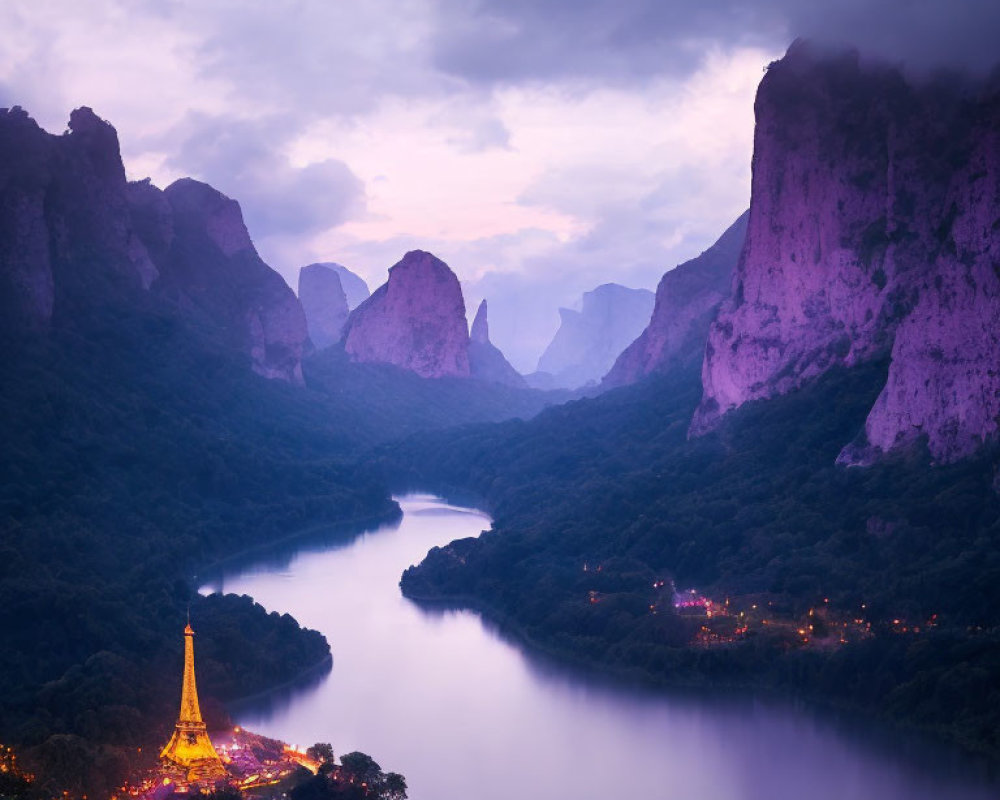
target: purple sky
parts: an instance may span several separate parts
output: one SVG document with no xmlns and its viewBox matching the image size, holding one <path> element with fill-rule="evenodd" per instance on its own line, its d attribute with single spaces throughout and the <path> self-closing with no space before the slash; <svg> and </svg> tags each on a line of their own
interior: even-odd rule
<svg viewBox="0 0 1000 800">
<path fill-rule="evenodd" d="M 995 0 L 764 0 L 607 0 L 336 0 L 248 2 L 205 0 L 5 0 L 0 7 L 0 105 L 22 104 L 48 130 L 62 131 L 71 108 L 86 104 L 117 127 L 130 178 L 150 176 L 160 186 L 186 174 L 207 181 L 240 201 L 260 253 L 295 286 L 298 267 L 315 260 L 339 260 L 376 286 L 407 248 L 430 249 L 449 263 L 463 281 L 470 308 L 488 296 L 493 337 L 521 370 L 531 370 L 558 323 L 557 309 L 604 281 L 654 289 L 662 272 L 707 247 L 749 203 L 753 95 L 763 69 L 797 35 L 847 40 L 918 67 L 956 61 L 981 70 L 1000 54 L 1000 3 Z"/>
</svg>

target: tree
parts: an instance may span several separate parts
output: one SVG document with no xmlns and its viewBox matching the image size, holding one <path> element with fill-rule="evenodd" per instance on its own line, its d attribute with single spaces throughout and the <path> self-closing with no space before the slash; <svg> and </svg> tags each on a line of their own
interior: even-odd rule
<svg viewBox="0 0 1000 800">
<path fill-rule="evenodd" d="M 341 763 L 343 771 L 354 778 L 355 782 L 363 782 L 373 787 L 377 786 L 383 776 L 381 768 L 370 755 L 355 751 L 341 757 Z"/>
<path fill-rule="evenodd" d="M 385 777 L 382 786 L 382 796 L 383 800 L 406 800 L 407 796 L 407 785 L 404 776 L 398 773 L 390 772 Z"/>
<path fill-rule="evenodd" d="M 331 744 L 318 742 L 306 749 L 306 754 L 309 758 L 320 762 L 324 764 L 332 763 L 334 760 L 334 752 Z"/>
</svg>

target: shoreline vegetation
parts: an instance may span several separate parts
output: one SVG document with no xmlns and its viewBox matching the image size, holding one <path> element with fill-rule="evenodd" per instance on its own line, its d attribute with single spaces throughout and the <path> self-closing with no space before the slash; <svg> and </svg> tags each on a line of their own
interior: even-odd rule
<svg viewBox="0 0 1000 800">
<path fill-rule="evenodd" d="M 303 668 L 290 678 L 280 683 L 272 685 L 252 694 L 228 700 L 225 704 L 228 711 L 245 704 L 250 704 L 270 697 L 289 689 L 293 689 L 307 682 L 314 677 L 319 678 L 326 675 L 332 668 L 334 663 L 334 658 L 332 650 L 312 664 Z"/>
<path fill-rule="evenodd" d="M 691 692 L 713 698 L 752 693 L 754 697 L 794 708 L 802 704 L 811 710 L 842 715 L 878 724 L 884 733 L 899 732 L 927 743 L 954 747 L 967 756 L 985 759 L 992 766 L 1000 766 L 1000 751 L 983 745 L 981 741 L 964 738 L 957 732 L 932 726 L 923 726 L 911 720 L 886 715 L 870 705 L 839 699 L 823 692 L 811 691 L 806 686 L 761 680 L 730 680 L 722 682 L 689 668 L 672 675 L 652 672 L 635 665 L 607 663 L 586 650 L 561 645 L 549 639 L 533 636 L 511 616 L 485 604 L 473 596 L 449 597 L 422 595 L 404 591 L 404 596 L 422 608 L 473 612 L 506 639 L 524 650 L 528 656 L 540 659 L 561 670 L 569 670 L 587 678 L 605 682 L 613 686 L 667 693 L 674 691 Z M 691 644 L 681 648 L 690 656 L 697 656 L 699 648 Z"/>
<path fill-rule="evenodd" d="M 0 620 L 8 637 L 0 656 L 0 740 L 16 746 L 24 761 L 53 791 L 94 796 L 115 791 L 136 766 L 139 747 L 145 760 L 173 723 L 180 678 L 181 631 L 189 602 L 199 639 L 199 682 L 208 702 L 206 709 L 280 687 L 299 678 L 298 664 L 322 662 L 329 654 L 328 644 L 319 633 L 302 629 L 292 617 L 266 610 L 246 597 L 200 597 L 190 584 L 225 563 L 295 539 L 354 534 L 399 517 L 400 511 L 368 449 L 379 442 L 451 421 L 499 418 L 511 402 L 528 416 L 555 399 L 550 393 L 509 391 L 501 397 L 480 382 L 427 382 L 396 369 L 347 364 L 341 355 L 322 354 L 307 361 L 304 388 L 254 376 L 246 359 L 207 326 L 197 326 L 152 296 L 119 288 L 55 325 L 46 337 L 11 337 L 2 357 L 8 388 L 0 398 L 0 431 L 7 457 L 0 466 Z"/>
<path fill-rule="evenodd" d="M 954 465 L 931 465 L 919 449 L 874 467 L 848 469 L 834 463 L 840 447 L 857 433 L 882 380 L 883 364 L 834 373 L 788 396 L 751 405 L 730 417 L 716 434 L 688 442 L 687 423 L 698 398 L 696 376 L 660 376 L 635 387 L 550 410 L 531 421 L 423 434 L 380 452 L 392 486 L 426 485 L 448 496 L 456 488 L 486 497 L 495 526 L 484 534 L 434 549 L 401 579 L 404 595 L 422 603 L 457 604 L 478 612 L 534 649 L 626 679 L 667 686 L 748 687 L 866 716 L 953 742 L 972 752 L 1000 759 L 1000 698 L 990 677 L 1000 672 L 1000 631 L 992 621 L 1000 601 L 1000 501 L 992 485 L 992 449 Z M 827 602 L 831 618 L 861 632 L 844 644 L 817 633 L 813 643 L 785 623 L 723 639 L 690 646 L 701 625 L 667 607 L 663 583 L 710 597 L 772 601 L 784 619 L 805 619 L 808 611 Z"/>
<path fill-rule="evenodd" d="M 199 571 L 192 574 L 190 581 L 191 591 L 197 592 L 200 584 L 211 581 L 214 575 L 229 565 L 257 555 L 266 555 L 269 551 L 282 549 L 288 545 L 322 536 L 324 540 L 338 538 L 346 542 L 384 525 L 395 522 L 402 518 L 402 511 L 397 502 L 391 499 L 391 507 L 382 512 L 344 520 L 336 520 L 307 526 L 292 533 L 263 541 L 231 552 L 210 561 Z"/>
<path fill-rule="evenodd" d="M 319 528 L 343 529 L 391 518 L 400 512 L 377 475 L 354 458 L 360 442 L 347 435 L 321 395 L 253 376 L 242 357 L 144 297 L 98 306 L 88 316 L 53 329 L 46 339 L 20 341 L 3 351 L 8 390 L 0 398 L 0 434 L 5 442 L 0 499 L 0 620 L 5 630 L 5 646 L 0 653 L 0 741 L 13 745 L 43 791 L 98 797 L 114 793 L 124 779 L 155 757 L 175 721 L 182 670 L 182 631 L 189 602 L 198 641 L 199 679 L 206 717 L 225 715 L 219 705 L 300 679 L 302 663 L 314 668 L 331 656 L 326 639 L 292 619 L 237 595 L 201 597 L 189 587 L 192 573 L 234 554 Z"/>
</svg>

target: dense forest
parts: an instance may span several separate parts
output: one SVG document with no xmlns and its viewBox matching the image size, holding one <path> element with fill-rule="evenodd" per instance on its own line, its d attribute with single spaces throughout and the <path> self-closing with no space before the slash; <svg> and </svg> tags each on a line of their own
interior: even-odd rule
<svg viewBox="0 0 1000 800">
<path fill-rule="evenodd" d="M 0 434 L 4 442 L 0 487 L 0 622 L 6 630 L 0 656 L 0 743 L 14 743 L 28 765 L 51 786 L 100 793 L 114 789 L 139 758 L 150 758 L 174 721 L 180 686 L 184 622 L 188 604 L 198 637 L 198 667 L 206 708 L 277 685 L 329 660 L 330 648 L 320 633 L 302 630 L 291 617 L 268 612 L 245 597 L 199 597 L 190 582 L 195 571 L 234 553 L 327 524 L 352 530 L 399 514 L 381 477 L 356 460 L 361 449 L 387 437 L 461 420 L 494 419 L 513 406 L 530 415 L 549 400 L 539 392 L 502 396 L 473 380 L 440 388 L 390 367 L 354 368 L 336 354 L 318 354 L 307 366 L 307 388 L 259 378 L 211 327 L 202 328 L 150 296 L 109 294 L 109 300 L 77 309 L 47 335 L 4 339 Z"/>
<path fill-rule="evenodd" d="M 320 409 L 298 397 L 291 388 L 256 378 L 232 354 L 191 333 L 172 314 L 113 305 L 96 311 L 77 324 L 5 348 L 0 420 L 5 449 L 0 507 L 0 622 L 5 630 L 5 646 L 0 653 L 0 713 L 3 741 L 16 743 L 35 772 L 55 785 L 82 791 L 112 791 L 133 763 L 139 747 L 154 745 L 176 716 L 182 659 L 182 630 L 188 603 L 198 635 L 198 656 L 206 698 L 230 699 L 266 688 L 330 657 L 322 635 L 301 630 L 291 617 L 269 614 L 246 598 L 198 599 L 187 582 L 194 565 L 321 520 L 382 517 L 395 513 L 380 482 L 343 461 L 347 440 L 335 432 Z"/>
<path fill-rule="evenodd" d="M 341 429 L 351 431 L 364 443 L 393 440 L 418 432 L 478 422 L 496 422 L 514 418 L 529 419 L 545 408 L 585 394 L 594 389 L 545 391 L 515 387 L 468 378 L 448 377 L 428 379 L 393 365 L 351 362 L 341 346 L 336 345 L 315 354 L 304 362 L 304 375 L 308 388 L 321 394 L 335 416 Z"/>
<path fill-rule="evenodd" d="M 477 493 L 496 518 L 491 532 L 432 550 L 425 561 L 402 576 L 403 591 L 415 599 L 477 606 L 535 645 L 563 657 L 652 683 L 775 687 L 830 702 L 865 709 L 960 740 L 970 746 L 1000 755 L 1000 554 L 1000 502 L 995 484 L 997 453 L 990 449 L 955 465 L 935 465 L 919 449 L 866 469 L 835 466 L 839 449 L 858 433 L 884 379 L 885 363 L 832 373 L 789 396 L 749 405 L 729 416 L 717 432 L 688 442 L 686 431 L 701 390 L 695 373 L 658 376 L 639 385 L 545 411 L 533 420 L 423 434 L 380 452 L 384 466 L 399 488 L 418 485 Z M 712 598 L 724 611 L 713 621 L 675 609 L 672 587 Z M 755 625 L 733 629 L 752 617 Z"/>
</svg>

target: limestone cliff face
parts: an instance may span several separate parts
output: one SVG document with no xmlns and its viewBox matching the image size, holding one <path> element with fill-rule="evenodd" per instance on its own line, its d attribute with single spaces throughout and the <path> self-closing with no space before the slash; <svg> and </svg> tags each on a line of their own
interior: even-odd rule
<svg viewBox="0 0 1000 800">
<path fill-rule="evenodd" d="M 343 327 L 349 314 L 348 300 L 342 285 L 339 273 L 325 264 L 315 263 L 299 269 L 298 296 L 304 311 L 310 338 L 317 349 L 323 349 L 340 341 Z"/>
<path fill-rule="evenodd" d="M 51 140 L 23 110 L 16 108 L 0 110 L 0 241 L 0 315 L 6 327 L 35 329 L 47 327 L 51 319 L 54 303 L 54 280 L 49 248 L 48 222 L 45 210 L 46 193 L 52 182 L 51 165 L 53 147 Z"/>
<path fill-rule="evenodd" d="M 583 295 L 581 310 L 559 308 L 561 324 L 554 338 L 538 362 L 538 371 L 553 376 L 553 386 L 575 388 L 602 379 L 622 352 L 640 333 L 649 322 L 656 296 L 646 289 L 632 289 L 615 284 L 605 284 Z"/>
<path fill-rule="evenodd" d="M 469 356 L 469 337 L 462 294 L 458 279 L 446 264 L 428 252 L 409 251 L 400 262 L 390 268 L 388 281 L 351 313 L 343 333 L 345 351 L 355 361 L 393 364 L 425 377 L 466 376 L 470 375 Z"/>
<path fill-rule="evenodd" d="M 896 330 L 887 382 L 866 422 L 864 436 L 841 454 L 841 463 L 868 463 L 881 453 L 925 437 L 932 454 L 943 462 L 959 459 L 996 435 L 1000 413 L 1000 93 L 979 105 L 966 143 L 967 161 L 956 169 L 943 200 L 944 216 L 936 231 L 941 241 L 932 269 L 916 283 L 916 305 Z"/>
<path fill-rule="evenodd" d="M 371 293 L 365 280 L 346 267 L 335 262 L 319 262 L 318 266 L 324 267 L 337 273 L 350 310 L 355 308 L 367 299 Z"/>
<path fill-rule="evenodd" d="M 923 436 L 937 459 L 956 459 L 993 431 L 998 380 L 989 367 L 970 371 L 970 363 L 987 355 L 994 365 L 999 354 L 991 335 L 982 335 L 996 317 L 995 236 L 998 216 L 995 101 L 969 96 L 941 82 L 914 88 L 893 68 L 860 64 L 855 54 L 822 55 L 797 42 L 783 59 L 771 66 L 757 93 L 751 210 L 746 238 L 731 293 L 710 329 L 703 365 L 703 399 L 692 424 L 692 435 L 709 430 L 724 413 L 750 400 L 784 393 L 838 365 L 848 366 L 892 354 L 889 381 L 867 424 L 868 440 L 845 450 L 842 460 L 855 461 Z"/>
<path fill-rule="evenodd" d="M 527 382 L 506 359 L 501 351 L 490 341 L 489 335 L 487 302 L 485 298 L 479 306 L 470 332 L 469 353 L 470 375 L 484 381 L 519 387 L 527 387 Z"/>
<path fill-rule="evenodd" d="M 158 191 L 151 187 L 136 190 L 135 196 L 144 198 L 142 205 L 134 208 L 138 228 L 150 237 L 148 249 L 157 254 L 160 276 L 152 288 L 226 332 L 231 344 L 250 355 L 252 368 L 261 376 L 302 383 L 301 359 L 307 339 L 306 321 L 300 303 L 283 279 L 260 259 L 244 224 L 239 204 L 203 182 L 181 178 L 162 192 L 162 201 L 151 196 Z"/>
<path fill-rule="evenodd" d="M 75 310 L 94 302 L 117 287 L 149 286 L 157 272 L 143 245 L 134 234 L 128 218 L 127 186 L 115 129 L 84 106 L 72 112 L 67 133 L 57 137 L 42 130 L 23 109 L 0 109 L 0 305 L 4 327 L 14 330 L 45 330 L 56 315 L 72 316 Z"/>
<path fill-rule="evenodd" d="M 72 322 L 88 307 L 133 299 L 131 292 L 148 290 L 171 299 L 185 312 L 199 314 L 205 323 L 223 332 L 230 342 L 250 355 L 254 370 L 265 376 L 301 381 L 300 357 L 306 337 L 304 317 L 296 299 L 283 280 L 260 260 L 246 231 L 238 204 L 207 186 L 191 180 L 178 181 L 164 193 L 146 181 L 128 184 L 115 129 L 85 107 L 72 111 L 68 132 L 58 137 L 44 132 L 22 109 L 0 110 L 0 326 L 12 332 L 43 331 L 56 321 Z"/>
<path fill-rule="evenodd" d="M 728 296 L 732 279 L 745 237 L 749 212 L 745 212 L 714 244 L 700 255 L 665 273 L 657 288 L 655 304 L 649 324 L 638 337 L 618 358 L 602 382 L 602 387 L 609 388 L 630 384 L 653 372 L 665 370 L 675 366 L 693 365 L 702 359 L 709 326 L 723 300 Z"/>
</svg>

